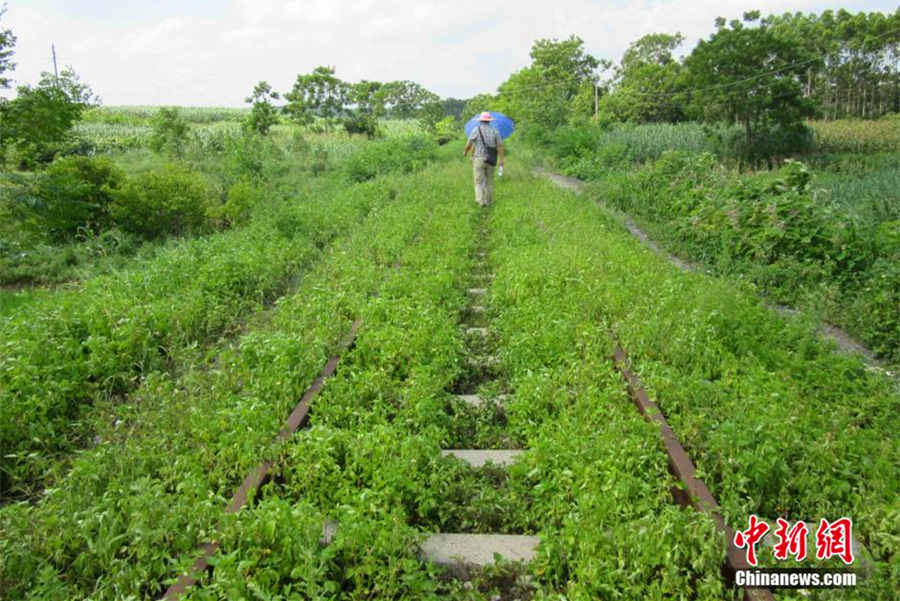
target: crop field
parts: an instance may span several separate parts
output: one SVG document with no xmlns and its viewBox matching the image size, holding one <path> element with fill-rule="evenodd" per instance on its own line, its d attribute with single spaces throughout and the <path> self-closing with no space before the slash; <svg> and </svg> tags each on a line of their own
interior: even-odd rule
<svg viewBox="0 0 900 601">
<path fill-rule="evenodd" d="M 900 586 L 898 489 L 900 397 L 895 381 L 818 338 L 814 320 L 783 317 L 767 309 L 754 291 L 708 275 L 682 273 L 632 238 L 607 208 L 532 176 L 513 148 L 493 206 L 483 210 L 472 202 L 471 173 L 456 144 L 436 149 L 398 134 L 371 143 L 324 134 L 304 143 L 333 145 L 321 174 L 284 166 L 272 173 L 271 202 L 244 226 L 170 241 L 76 284 L 36 291 L 1 317 L 2 471 L 0 594 L 4 599 L 141 599 L 332 598 L 738 599 L 743 594 L 723 574 L 727 544 L 712 515 L 675 504 L 668 456 L 658 425 L 641 416 L 613 355 L 619 346 L 698 469 L 728 527 L 741 531 L 752 513 L 768 521 L 851 517 L 867 579 L 856 588 L 842 591 L 774 591 L 777 599 L 891 599 Z M 494 540 L 514 541 L 490 567 L 464 572 L 440 554 L 440 544 L 476 536 L 489 553 Z"/>
</svg>

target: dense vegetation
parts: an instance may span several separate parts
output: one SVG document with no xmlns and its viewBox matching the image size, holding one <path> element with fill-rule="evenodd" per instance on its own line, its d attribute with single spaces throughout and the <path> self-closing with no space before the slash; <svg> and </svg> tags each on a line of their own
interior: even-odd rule
<svg viewBox="0 0 900 601">
<path fill-rule="evenodd" d="M 594 66 L 613 67 L 586 54 L 580 39 L 535 42 L 531 65 L 513 75 L 493 94 L 479 100 L 526 119 L 523 136 L 549 163 L 566 174 L 597 182 L 592 197 L 630 215 L 667 247 L 716 271 L 752 281 L 774 301 L 807 309 L 850 331 L 887 362 L 900 362 L 900 272 L 897 268 L 900 196 L 896 168 L 900 155 L 898 111 L 900 76 L 892 59 L 900 43 L 900 12 L 851 15 L 843 12 L 762 17 L 758 12 L 747 13 L 741 21 L 716 20 L 716 32 L 680 61 L 672 53 L 684 41 L 681 35 L 651 34 L 630 45 L 590 120 L 593 108 L 585 91 L 594 88 Z M 880 117 L 873 120 L 807 120 L 815 116 Z M 845 97 L 824 90 L 846 90 L 850 80 L 859 85 Z"/>
<path fill-rule="evenodd" d="M 891 539 L 896 536 L 897 447 L 893 443 L 900 400 L 891 382 L 821 344 L 809 323 L 777 317 L 749 293 L 703 275 L 684 274 L 638 245 L 604 209 L 537 181 L 512 164 L 483 233 L 463 166 L 442 161 L 424 174 L 383 176 L 328 197 L 347 208 L 369 207 L 356 226 L 338 233 L 279 303 L 252 309 L 245 329 L 208 347 L 173 347 L 170 364 L 148 367 L 133 389 L 85 408 L 81 423 L 96 436 L 38 504 L 12 504 L 0 512 L 4 533 L 2 583 L 9 598 L 159 597 L 167 580 L 192 562 L 197 545 L 211 537 L 228 494 L 262 456 L 274 460 L 276 474 L 249 509 L 226 519 L 215 571 L 190 597 L 212 599 L 297 593 L 462 598 L 472 594 L 463 585 L 442 580 L 434 567 L 418 558 L 414 546 L 428 532 L 453 529 L 538 533 L 544 542 L 523 586 L 540 596 L 596 597 L 615 590 L 634 598 L 686 595 L 724 599 L 732 595 L 719 572 L 723 549 L 705 517 L 670 506 L 666 461 L 657 432 L 635 412 L 608 357 L 615 337 L 631 351 L 633 361 L 697 462 L 732 526 L 742 526 L 751 511 L 766 516 L 852 515 L 875 574 L 854 598 L 888 599 L 897 585 Z M 497 441 L 496 415 L 451 412 L 448 392 L 464 370 L 463 332 L 458 327 L 475 246 L 486 244 L 494 277 L 487 305 L 498 349 L 500 387 L 482 393 L 509 392 L 504 433 L 529 450 L 505 477 L 472 471 L 438 457 L 438 449 L 465 444 L 474 434 L 485 446 Z M 356 344 L 313 407 L 311 426 L 287 442 L 273 442 L 286 413 L 355 317 L 365 323 Z M 474 585 L 487 594 L 516 579 L 517 567 L 483 575 Z M 324 519 L 337 520 L 341 529 L 328 547 L 317 543 Z"/>
<path fill-rule="evenodd" d="M 620 343 L 735 528 L 746 526 L 748 514 L 797 520 L 852 516 L 869 579 L 855 591 L 778 591 L 777 599 L 893 599 L 899 587 L 900 396 L 894 379 L 835 349 L 816 333 L 820 316 L 849 327 L 886 361 L 900 361 L 900 129 L 895 66 L 898 15 L 837 13 L 720 19 L 714 33 L 683 60 L 673 58 L 682 36 L 655 33 L 632 44 L 593 108 L 598 72 L 614 65 L 586 54 L 580 38 L 536 41 L 531 64 L 511 75 L 495 94 L 443 101 L 414 82 L 342 82 L 328 66 L 300 76 L 285 94 L 260 81 L 242 109 L 102 107 L 70 68 L 0 104 L 5 169 L 0 182 L 0 542 L 0 596 L 4 599 L 155 599 L 196 560 L 198 546 L 215 538 L 221 549 L 188 598 L 531 598 L 736 599 L 740 595 L 723 577 L 724 546 L 709 517 L 671 504 L 672 479 L 658 429 L 637 414 L 609 356 Z M 501 562 L 466 584 L 448 579 L 416 551 L 427 534 L 440 531 L 527 533 L 541 537 L 537 559 L 526 566 Z M 462 118 L 486 108 L 504 110 L 519 121 L 492 209 L 472 203 L 471 173 L 460 159 Z M 493 353 L 492 380 L 470 390 L 505 404 L 472 409 L 454 397 L 472 380 L 467 288 L 485 286 L 482 351 Z M 277 436 L 286 416 L 357 319 L 363 328 L 312 406 L 310 424 L 286 441 Z M 670 248 L 703 264 L 708 273 L 683 273 L 639 244 L 620 224 L 624 212 Z M 524 448 L 509 470 L 471 468 L 440 456 L 442 448 Z M 260 460 L 272 461 L 272 477 L 243 511 L 224 517 L 226 499 Z M 528 173 L 532 158 L 590 182 L 584 196 L 562 191 Z M 15 35 L 0 30 L 0 87 L 6 87 Z M 806 310 L 790 318 L 766 308 L 766 297 Z M 744 79 L 764 53 L 771 62 L 765 76 Z M 728 81 L 703 101 L 696 91 L 715 85 L 712 70 Z M 326 520 L 339 524 L 329 545 L 319 542 Z M 59 118 L 31 131 L 47 111 Z M 476 268 L 492 275 L 473 283 Z"/>
</svg>

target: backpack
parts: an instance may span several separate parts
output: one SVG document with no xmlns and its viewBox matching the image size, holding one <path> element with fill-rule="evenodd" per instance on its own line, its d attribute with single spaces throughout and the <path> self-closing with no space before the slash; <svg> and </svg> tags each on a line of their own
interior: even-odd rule
<svg viewBox="0 0 900 601">
<path fill-rule="evenodd" d="M 482 132 L 480 124 L 478 127 L 478 132 L 486 152 L 485 162 L 495 167 L 497 163 L 497 156 L 498 150 L 496 146 L 488 146 L 485 141 Z"/>
</svg>

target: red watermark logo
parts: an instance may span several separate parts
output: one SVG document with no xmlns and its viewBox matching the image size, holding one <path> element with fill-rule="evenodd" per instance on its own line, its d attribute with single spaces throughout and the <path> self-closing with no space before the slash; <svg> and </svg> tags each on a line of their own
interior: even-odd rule
<svg viewBox="0 0 900 601">
<path fill-rule="evenodd" d="M 852 520 L 845 516 L 831 522 L 825 519 L 821 519 L 815 534 L 816 560 L 826 560 L 837 556 L 847 565 L 852 565 L 854 561 L 852 542 Z M 810 531 L 807 525 L 800 520 L 792 526 L 787 520 L 777 518 L 777 528 L 772 532 L 777 539 L 772 550 L 776 560 L 784 561 L 792 556 L 796 562 L 802 562 L 808 556 L 807 539 Z M 749 565 L 755 567 L 758 563 L 756 547 L 771 529 L 768 523 L 760 519 L 755 515 L 750 515 L 748 529 L 735 532 L 733 542 L 738 549 L 746 549 L 746 558 Z"/>
</svg>

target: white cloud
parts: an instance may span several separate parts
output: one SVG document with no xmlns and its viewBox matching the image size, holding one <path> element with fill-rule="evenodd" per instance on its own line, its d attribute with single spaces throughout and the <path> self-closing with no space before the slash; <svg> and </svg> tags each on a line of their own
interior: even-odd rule
<svg viewBox="0 0 900 601">
<path fill-rule="evenodd" d="M 11 5 L 3 23 L 19 36 L 15 60 L 20 64 L 14 75 L 21 82 L 35 82 L 40 71 L 49 69 L 49 45 L 55 41 L 62 64 L 70 64 L 110 104 L 165 104 L 240 105 L 255 82 L 265 78 L 279 90 L 288 90 L 297 74 L 311 71 L 316 65 L 333 65 L 342 79 L 412 79 L 444 96 L 466 97 L 494 89 L 512 72 L 528 64 L 530 46 L 537 38 L 581 36 L 589 53 L 616 61 L 630 42 L 649 32 L 685 33 L 690 46 L 711 33 L 715 16 L 738 17 L 748 8 L 746 0 L 721 0 L 713 5 L 704 2 L 665 0 L 616 3 L 573 0 L 550 3 L 529 0 L 512 3 L 487 3 L 465 0 L 453 3 L 424 0 L 414 2 L 361 0 L 232 0 L 216 12 L 209 9 L 189 15 L 172 14 L 128 26 L 114 25 L 95 19 L 77 19 L 18 5 Z M 812 0 L 757 0 L 752 6 L 764 12 L 819 11 L 826 7 Z M 878 10 L 878 4 L 857 2 L 852 10 Z"/>
</svg>

